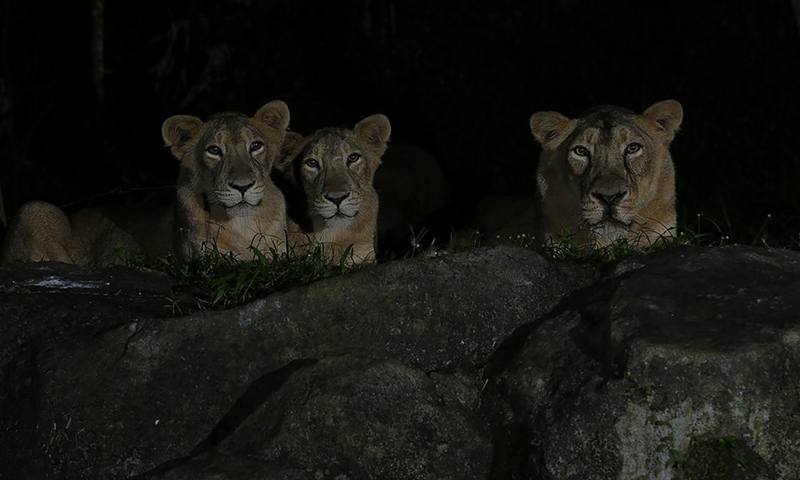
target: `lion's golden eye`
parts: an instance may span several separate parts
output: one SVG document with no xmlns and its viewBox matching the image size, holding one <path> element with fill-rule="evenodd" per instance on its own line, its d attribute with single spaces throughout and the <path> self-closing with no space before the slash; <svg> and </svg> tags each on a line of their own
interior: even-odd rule
<svg viewBox="0 0 800 480">
<path fill-rule="evenodd" d="M 589 150 L 586 147 L 579 145 L 572 149 L 573 153 L 578 156 L 583 157 L 588 157 L 590 154 Z"/>
<path fill-rule="evenodd" d="M 306 166 L 313 168 L 319 168 L 319 161 L 313 158 L 309 158 L 304 161 Z"/>
<path fill-rule="evenodd" d="M 642 146 L 638 143 L 635 142 L 628 145 L 625 150 L 625 154 L 629 155 L 634 154 L 638 152 L 642 149 Z"/>
<path fill-rule="evenodd" d="M 348 156 L 347 160 L 347 164 L 350 165 L 358 161 L 361 157 L 362 156 L 358 153 L 352 153 Z"/>
<path fill-rule="evenodd" d="M 206 148 L 206 152 L 212 155 L 217 156 L 221 155 L 222 151 L 220 147 L 216 145 L 212 145 Z"/>
<path fill-rule="evenodd" d="M 250 152 L 255 152 L 259 150 L 264 146 L 263 142 L 259 141 L 254 141 L 250 144 L 249 149 Z"/>
</svg>

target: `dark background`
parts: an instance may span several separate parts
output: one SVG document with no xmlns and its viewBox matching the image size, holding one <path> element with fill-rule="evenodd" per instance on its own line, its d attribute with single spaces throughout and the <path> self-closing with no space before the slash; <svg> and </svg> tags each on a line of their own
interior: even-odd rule
<svg viewBox="0 0 800 480">
<path fill-rule="evenodd" d="M 532 112 L 552 109 L 573 117 L 596 104 L 617 104 L 640 112 L 656 101 L 673 98 L 683 103 L 686 118 L 672 148 L 677 170 L 679 223 L 686 229 L 739 243 L 796 246 L 800 235 L 800 35 L 791 0 L 680 0 L 666 1 L 616 0 L 438 1 L 422 0 L 258 1 L 252 0 L 99 2 L 85 1 L 3 0 L 0 21 L 0 182 L 7 215 L 12 217 L 21 204 L 32 199 L 48 200 L 70 211 L 99 202 L 122 202 L 174 183 L 179 164 L 163 146 L 159 131 L 164 118 L 177 113 L 205 116 L 224 109 L 252 113 L 269 100 L 282 99 L 291 107 L 291 129 L 305 134 L 322 126 L 349 126 L 375 112 L 389 116 L 395 140 L 421 144 L 438 158 L 451 185 L 453 204 L 436 218 L 440 226 L 458 228 L 468 220 L 481 196 L 491 193 L 513 194 L 531 191 L 539 150 L 527 126 Z M 103 25 L 93 23 L 93 5 L 104 4 Z M 101 64 L 92 60 L 99 44 L 103 46 Z"/>
</svg>

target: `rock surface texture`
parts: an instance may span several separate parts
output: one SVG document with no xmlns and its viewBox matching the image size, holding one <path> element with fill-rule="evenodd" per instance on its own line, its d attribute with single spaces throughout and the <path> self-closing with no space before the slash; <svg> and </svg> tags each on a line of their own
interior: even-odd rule
<svg viewBox="0 0 800 480">
<path fill-rule="evenodd" d="M 190 296 L 164 276 L 121 268 L 95 271 L 57 264 L 0 266 L 0 478 L 137 479 L 779 479 L 800 478 L 800 317 L 800 253 L 745 247 L 677 247 L 613 264 L 587 265 L 559 262 L 516 247 L 494 247 L 445 256 L 396 261 L 277 294 L 237 308 L 172 316 L 173 301 L 193 302 Z"/>
</svg>

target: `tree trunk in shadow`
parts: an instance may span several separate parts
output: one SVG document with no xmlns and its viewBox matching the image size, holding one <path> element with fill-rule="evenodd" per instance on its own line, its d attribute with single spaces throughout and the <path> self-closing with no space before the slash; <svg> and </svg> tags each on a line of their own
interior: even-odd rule
<svg viewBox="0 0 800 480">
<path fill-rule="evenodd" d="M 800 33 L 800 0 L 792 0 L 792 5 L 794 10 L 798 28 L 798 33 Z"/>
</svg>

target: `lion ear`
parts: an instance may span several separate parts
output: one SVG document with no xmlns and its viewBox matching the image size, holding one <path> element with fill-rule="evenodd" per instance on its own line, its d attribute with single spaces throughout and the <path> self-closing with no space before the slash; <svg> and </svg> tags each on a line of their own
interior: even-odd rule
<svg viewBox="0 0 800 480">
<path fill-rule="evenodd" d="M 288 107 L 283 101 L 275 100 L 261 107 L 256 113 L 253 118 L 255 120 L 266 124 L 272 128 L 281 132 L 285 131 L 289 124 L 290 119 L 290 115 Z"/>
<path fill-rule="evenodd" d="M 166 145 L 177 159 L 182 160 L 188 151 L 185 147 L 195 138 L 203 126 L 203 122 L 198 117 L 183 115 L 177 115 L 169 118 L 162 124 L 162 137 Z"/>
<path fill-rule="evenodd" d="M 295 158 L 302 150 L 308 140 L 299 133 L 288 131 L 285 136 L 281 148 L 280 155 L 275 163 L 274 167 L 285 175 L 291 173 L 291 168 L 289 168 Z"/>
<path fill-rule="evenodd" d="M 562 140 L 574 130 L 575 122 L 567 117 L 559 113 L 550 111 L 536 112 L 530 117 L 530 127 L 533 135 L 543 148 L 550 150 L 554 149 L 560 144 Z"/>
<path fill-rule="evenodd" d="M 646 109 L 643 115 L 646 119 L 655 122 L 658 126 L 665 134 L 667 143 L 671 143 L 683 120 L 683 109 L 680 103 L 675 100 L 665 100 L 656 103 Z"/>
<path fill-rule="evenodd" d="M 377 150 L 378 156 L 382 155 L 386 149 L 391 132 L 391 126 L 387 117 L 381 114 L 375 114 L 364 119 L 356 124 L 354 128 L 355 135 L 361 140 L 365 141 L 371 148 Z"/>
</svg>

